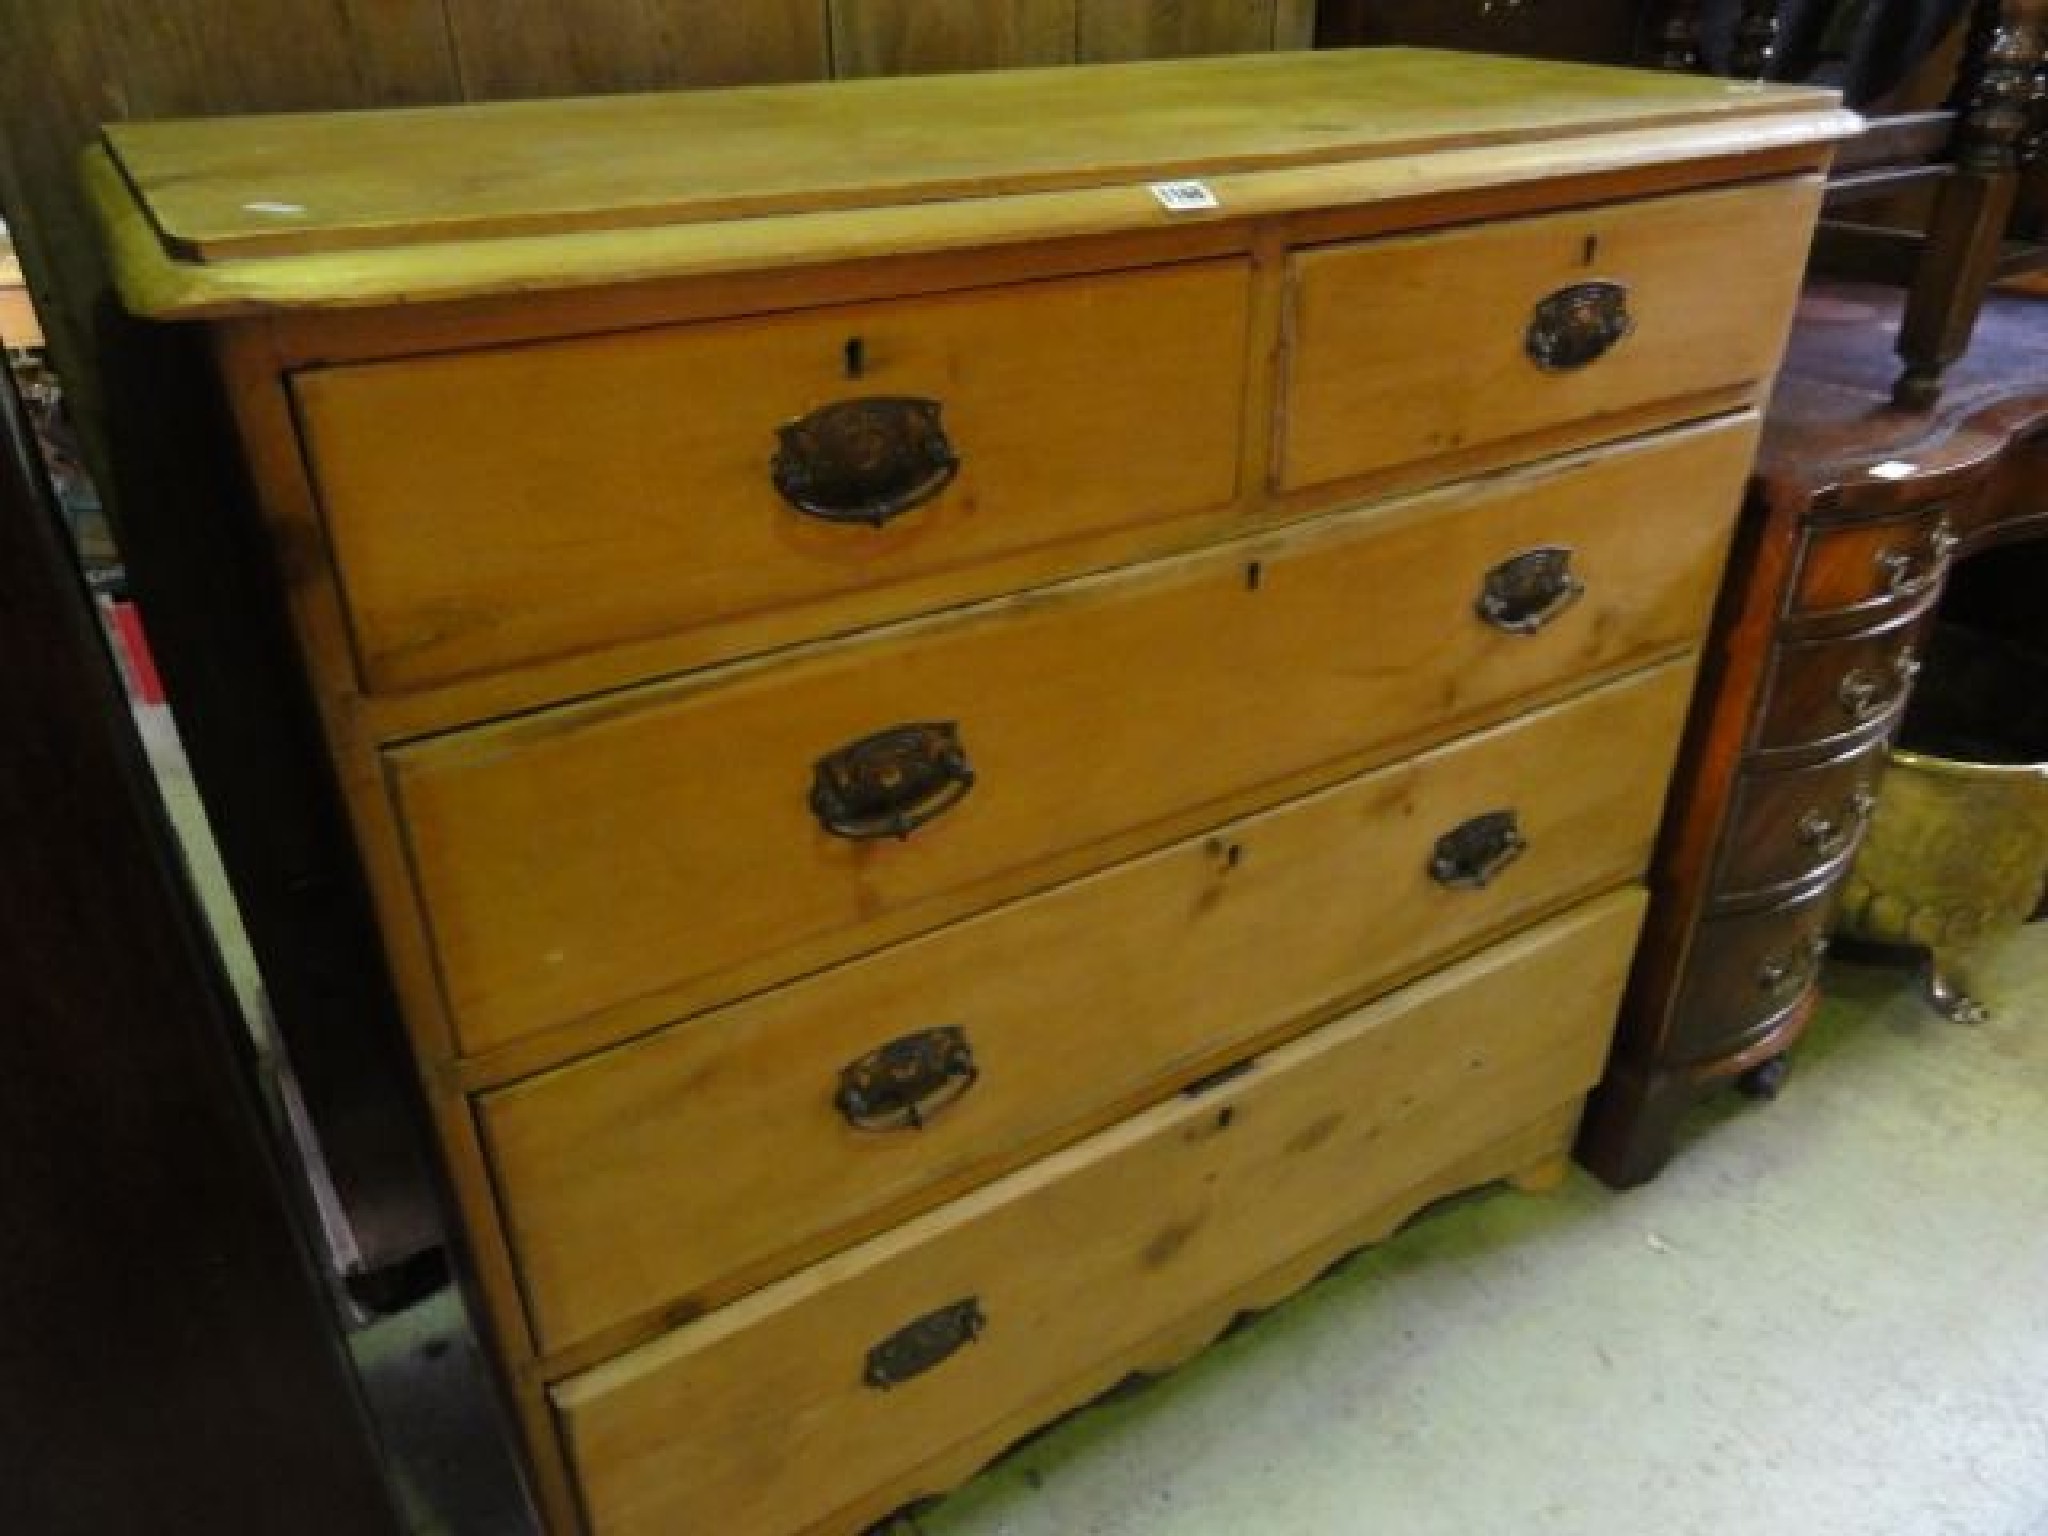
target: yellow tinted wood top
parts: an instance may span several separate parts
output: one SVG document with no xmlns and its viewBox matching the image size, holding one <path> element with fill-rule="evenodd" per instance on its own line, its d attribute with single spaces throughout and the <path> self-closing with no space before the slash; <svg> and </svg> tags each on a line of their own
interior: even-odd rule
<svg viewBox="0 0 2048 1536">
<path fill-rule="evenodd" d="M 1653 136 L 1638 161 L 1827 141 L 1854 128 L 1831 91 L 1408 49 L 1260 55 L 420 109 L 111 125 L 100 164 L 88 171 L 113 235 L 124 294 L 143 313 L 211 312 L 262 305 L 379 302 L 423 293 L 486 292 L 698 270 L 707 256 L 684 237 L 709 225 L 744 224 L 754 246 L 770 223 L 798 260 L 834 214 L 932 227 L 937 247 L 971 204 L 975 226 L 1001 239 L 1004 220 L 987 207 L 1021 197 L 1058 232 L 1118 230 L 1172 218 L 1144 184 L 1186 177 L 1250 179 L 1294 173 L 1293 190 L 1238 186 L 1232 192 L 1279 192 L 1282 206 L 1328 200 L 1330 173 L 1369 169 L 1365 196 L 1398 195 L 1412 182 L 1415 157 L 1465 152 L 1468 179 L 1483 171 L 1483 152 Z M 451 248 L 492 249 L 486 272 L 460 284 L 443 270 Z M 1541 157 L 1549 175 L 1582 168 L 1569 150 Z"/>
</svg>

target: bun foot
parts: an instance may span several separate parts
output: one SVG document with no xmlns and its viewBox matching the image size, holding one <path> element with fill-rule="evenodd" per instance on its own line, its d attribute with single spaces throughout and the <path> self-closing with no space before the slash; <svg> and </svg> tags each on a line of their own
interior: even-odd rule
<svg viewBox="0 0 2048 1536">
<path fill-rule="evenodd" d="M 1564 1182 L 1571 1164 L 1568 1157 L 1558 1156 L 1544 1161 L 1511 1175 L 1507 1181 L 1514 1189 L 1527 1194 L 1548 1194 L 1557 1190 Z"/>
<path fill-rule="evenodd" d="M 1775 1101 L 1780 1094 L 1791 1070 L 1790 1057 L 1781 1054 L 1764 1060 L 1741 1074 L 1736 1080 L 1739 1091 L 1751 1099 L 1763 1102 Z"/>
</svg>

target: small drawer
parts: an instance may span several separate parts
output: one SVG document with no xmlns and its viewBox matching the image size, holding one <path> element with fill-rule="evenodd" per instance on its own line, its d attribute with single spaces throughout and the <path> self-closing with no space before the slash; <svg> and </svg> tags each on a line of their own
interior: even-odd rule
<svg viewBox="0 0 2048 1536">
<path fill-rule="evenodd" d="M 1805 536 L 1788 607 L 1790 617 L 1875 613 L 1928 598 L 1942 583 L 1958 541 L 1954 520 L 1947 506 L 1930 505 L 1898 518 L 1875 523 L 1813 528 Z"/>
<path fill-rule="evenodd" d="M 1483 483 L 1317 520 L 1288 530 L 757 663 L 750 663 L 398 748 L 387 758 L 451 1015 L 466 1051 L 496 1047 L 573 1018 L 622 1009 L 644 1028 L 990 904 L 1091 865 L 1083 852 L 1219 804 L 1280 800 L 1289 782 L 1438 742 L 1583 677 L 1696 645 L 1711 604 L 1753 432 L 1739 420 Z"/>
<path fill-rule="evenodd" d="M 1714 918 L 1702 922 L 1695 937 L 1673 1014 L 1672 1039 L 1666 1056 L 1673 1062 L 1702 1062 L 1730 1056 L 1756 1040 L 1797 1008 L 1813 990 L 1825 952 L 1834 892 L 1831 887 L 1777 906 L 1751 913 Z"/>
<path fill-rule="evenodd" d="M 1599 1072 L 1643 903 L 1634 890 L 1580 908 L 1269 1054 L 1204 1094 L 1171 1100 L 955 1202 L 550 1389 L 593 1536 L 667 1536 L 679 1532 L 855 1530 L 922 1492 L 920 1469 L 960 1446 L 1044 1420 L 1110 1386 L 1159 1335 L 1197 1323 L 1225 1324 L 1236 1296 L 1270 1277 L 1336 1258 L 1347 1236 L 1434 1192 L 1428 1181 L 1523 1130 L 1566 1118 Z"/>
<path fill-rule="evenodd" d="M 1884 765 L 1883 743 L 1873 742 L 1841 758 L 1810 767 L 1780 772 L 1759 771 L 1745 774 L 1737 787 L 1713 892 L 1717 899 L 1760 894 L 1801 881 L 1844 863 L 1853 854 L 1876 803 L 1876 787 Z"/>
<path fill-rule="evenodd" d="M 1281 485 L 1293 490 L 1705 392 L 1762 382 L 1775 368 L 1798 289 L 1820 183 L 1801 179 L 1307 251 L 1292 260 Z"/>
<path fill-rule="evenodd" d="M 1579 894 L 1642 875 L 1693 673 L 1678 661 L 1484 734 L 732 1006 L 481 1099 L 478 1114 L 541 1348 L 561 1349 L 607 1326 L 683 1299 L 695 1310 L 759 1281 L 968 1180 L 981 1168 L 1102 1116 L 1226 1053 Z"/>
<path fill-rule="evenodd" d="M 292 389 L 367 692 L 399 691 L 625 642 L 784 615 L 773 638 L 786 639 L 1001 589 L 994 561 L 1036 551 L 1040 575 L 1083 568 L 1085 541 L 1231 503 L 1238 480 L 1248 318 L 1249 269 L 1230 261 L 301 372 Z M 700 655 L 733 654 L 740 641 L 712 635 Z"/>
<path fill-rule="evenodd" d="M 1754 748 L 1760 751 L 1817 747 L 1877 736 L 1897 717 L 1909 696 L 1921 664 L 1916 644 L 1917 622 L 1910 621 L 1844 640 L 1779 644 L 1772 655 L 1769 679 L 1755 729 Z"/>
</svg>

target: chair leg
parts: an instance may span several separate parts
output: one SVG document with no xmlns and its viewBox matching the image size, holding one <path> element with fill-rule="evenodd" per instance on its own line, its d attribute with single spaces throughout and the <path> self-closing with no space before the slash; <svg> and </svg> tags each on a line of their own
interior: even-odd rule
<svg viewBox="0 0 2048 1536">
<path fill-rule="evenodd" d="M 1978 0 L 1970 48 L 1962 70 L 1966 103 L 1957 129 L 1954 172 L 1942 183 L 1902 323 L 1897 349 L 1906 366 L 1894 389 L 1895 404 L 1912 409 L 1929 409 L 1939 397 L 1944 372 L 1966 349 L 1987 288 L 1996 271 L 2017 187 L 2019 142 L 2027 129 L 2036 73 L 2042 62 L 2048 7 L 2043 0 Z"/>
</svg>

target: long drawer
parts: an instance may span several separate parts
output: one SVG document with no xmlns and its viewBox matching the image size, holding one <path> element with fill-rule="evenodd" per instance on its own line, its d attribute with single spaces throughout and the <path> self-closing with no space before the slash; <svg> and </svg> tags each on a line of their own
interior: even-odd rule
<svg viewBox="0 0 2048 1536">
<path fill-rule="evenodd" d="M 1693 643 L 1709 608 L 1754 428 L 1745 417 L 1457 490 L 1344 514 L 1284 532 L 778 658 L 407 746 L 388 759 L 451 1017 L 462 1049 L 475 1052 L 610 1009 L 652 1025 L 720 999 L 738 976 L 760 986 L 953 917 L 1029 884 L 1031 872 L 1119 837 L 1319 771 L 1337 773 L 1447 737 L 1580 677 Z"/>
<path fill-rule="evenodd" d="M 1399 464 L 1730 386 L 1763 381 L 1774 371 L 1796 298 L 1820 182 L 1802 179 L 1601 207 L 1432 234 L 1323 248 L 1292 258 L 1281 484 L 1290 488 L 1361 476 Z"/>
<path fill-rule="evenodd" d="M 1050 569 L 1080 567 L 1079 540 L 1230 503 L 1237 485 L 1248 327 L 1249 268 L 1234 260 L 300 373 L 293 392 L 367 692 L 400 690 L 613 644 L 807 607 L 812 632 L 1008 586 L 992 561 L 1051 548 Z M 732 654 L 731 641 L 706 643 L 704 654 Z"/>
<path fill-rule="evenodd" d="M 1048 1417 L 1075 1380 L 1316 1246 L 1435 1172 L 1572 1103 L 1597 1077 L 1643 903 L 1633 889 L 1587 905 L 1275 1051 L 1206 1095 L 1174 1100 L 558 1387 L 553 1396 L 595 1536 L 665 1536 L 682 1530 L 753 1534 L 836 1527 L 832 1517 L 879 1487 L 898 1485 L 942 1452 L 1019 1416 Z"/>
<path fill-rule="evenodd" d="M 1641 876 L 1691 685 L 1691 664 L 1675 661 L 1495 730 L 664 1031 L 628 1046 L 484 1097 L 479 1114 L 541 1347 L 562 1348 L 608 1325 L 658 1307 L 699 1310 L 836 1236 L 956 1190 L 978 1170 L 1108 1114 L 1154 1085 L 1180 1080 L 1251 1042 L 1573 896 Z"/>
</svg>

